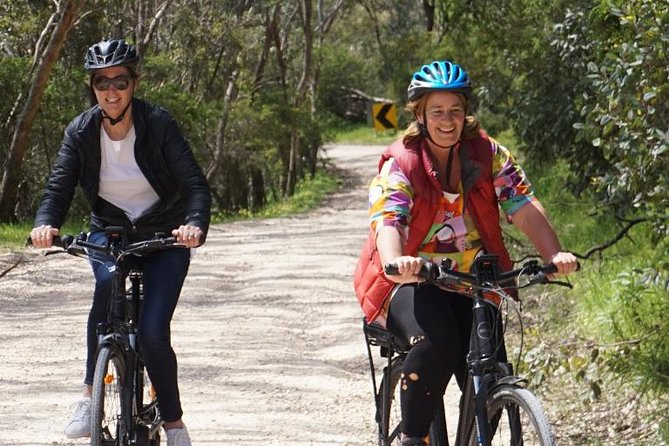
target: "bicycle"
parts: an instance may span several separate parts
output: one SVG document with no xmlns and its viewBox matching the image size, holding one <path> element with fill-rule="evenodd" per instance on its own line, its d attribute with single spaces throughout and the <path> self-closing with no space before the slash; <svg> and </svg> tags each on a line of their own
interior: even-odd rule
<svg viewBox="0 0 669 446">
<path fill-rule="evenodd" d="M 466 287 L 471 291 L 473 312 L 470 345 L 467 361 L 468 374 L 460 400 L 460 409 L 455 440 L 455 446 L 485 446 L 498 445 L 527 446 L 532 445 L 553 446 L 554 442 L 550 426 L 537 397 L 527 387 L 526 379 L 514 375 L 512 366 L 506 359 L 501 313 L 486 297 L 493 293 L 508 302 L 513 302 L 503 288 L 519 289 L 538 284 L 554 284 L 572 287 L 569 283 L 547 279 L 547 275 L 557 271 L 554 265 L 541 265 L 536 261 L 527 262 L 520 268 L 503 273 L 498 271 L 497 256 L 485 255 L 475 259 L 471 274 L 452 270 L 448 261 L 440 265 L 428 262 L 423 266 L 420 275 L 428 283 Z M 376 410 L 379 446 L 400 445 L 401 417 L 399 410 L 399 382 L 405 357 L 411 347 L 403 344 L 386 329 L 363 319 L 363 330 L 367 346 Z M 429 433 L 429 446 L 449 446 L 443 401 L 436 409 Z M 381 383 L 377 386 L 372 346 L 380 346 L 380 355 L 388 360 L 382 372 Z M 396 265 L 385 265 L 386 274 L 398 274 Z M 520 285 L 516 283 L 521 276 L 527 276 L 527 282 Z"/>
<path fill-rule="evenodd" d="M 46 253 L 66 252 L 74 256 L 90 257 L 94 252 L 109 255 L 115 260 L 112 270 L 112 289 L 106 322 L 97 325 L 98 346 L 95 363 L 91 402 L 91 446 L 160 446 L 160 430 L 164 423 L 158 410 L 156 396 L 146 373 L 138 341 L 138 323 L 143 300 L 143 276 L 141 265 L 136 259 L 151 252 L 162 249 L 182 247 L 176 244 L 176 238 L 156 234 L 153 239 L 128 244 L 124 228 L 114 226 L 105 228 L 108 243 L 101 245 L 88 242 L 86 234 L 56 237 L 53 244 L 65 250 Z M 126 288 L 126 279 L 131 283 Z"/>
</svg>

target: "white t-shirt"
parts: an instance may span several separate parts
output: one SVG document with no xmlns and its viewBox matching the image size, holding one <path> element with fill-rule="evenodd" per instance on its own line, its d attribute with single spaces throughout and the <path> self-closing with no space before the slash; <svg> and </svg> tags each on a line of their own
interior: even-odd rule
<svg viewBox="0 0 669 446">
<path fill-rule="evenodd" d="M 112 140 L 101 125 L 100 139 L 101 155 L 101 164 L 99 186 L 99 196 L 114 205 L 123 210 L 132 222 L 136 221 L 140 216 L 159 201 L 159 197 L 139 168 L 134 155 L 134 146 L 136 138 L 134 126 L 130 130 L 123 140 L 116 141 Z"/>
</svg>

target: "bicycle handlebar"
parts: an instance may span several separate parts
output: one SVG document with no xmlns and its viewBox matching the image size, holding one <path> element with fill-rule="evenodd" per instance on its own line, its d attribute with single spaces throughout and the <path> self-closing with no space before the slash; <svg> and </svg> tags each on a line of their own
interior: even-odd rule
<svg viewBox="0 0 669 446">
<path fill-rule="evenodd" d="M 70 235 L 54 236 L 52 242 L 52 246 L 62 248 L 64 251 L 51 251 L 54 252 L 65 252 L 72 255 L 87 255 L 86 248 L 97 252 L 113 254 L 110 244 L 100 245 L 93 243 L 87 241 L 87 235 L 81 232 L 78 236 Z M 169 247 L 179 247 L 186 248 L 186 246 L 178 245 L 176 237 L 162 237 L 157 234 L 155 238 L 136 242 L 124 245 L 114 257 L 120 258 L 130 254 L 140 254 L 146 251 L 166 248 Z M 28 246 L 32 246 L 32 239 L 28 237 L 26 243 Z"/>
<path fill-rule="evenodd" d="M 514 282 L 518 278 L 523 275 L 531 277 L 530 283 L 552 283 L 572 287 L 569 283 L 549 280 L 547 275 L 557 273 L 557 267 L 553 264 L 540 265 L 537 261 L 532 260 L 525 263 L 519 268 L 504 272 L 496 272 L 496 258 L 492 256 L 484 256 L 475 261 L 471 272 L 463 272 L 454 270 L 447 266 L 432 262 L 426 262 L 422 266 L 418 276 L 428 282 L 435 283 L 470 286 L 474 288 L 489 287 L 517 287 Z M 385 275 L 399 275 L 398 265 L 389 263 L 384 266 Z M 487 265 L 492 269 L 477 269 L 477 260 L 489 261 L 493 260 Z M 579 264 L 577 269 L 581 269 Z M 510 282 L 515 284 L 507 284 Z"/>
</svg>

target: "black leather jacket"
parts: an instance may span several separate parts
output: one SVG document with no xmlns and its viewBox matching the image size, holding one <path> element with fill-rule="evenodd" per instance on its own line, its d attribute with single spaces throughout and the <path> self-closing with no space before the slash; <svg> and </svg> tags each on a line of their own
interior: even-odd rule
<svg viewBox="0 0 669 446">
<path fill-rule="evenodd" d="M 91 207 L 91 230 L 101 230 L 106 226 L 117 225 L 125 227 L 133 240 L 149 238 L 156 232 L 168 233 L 182 224 L 190 224 L 201 228 L 206 235 L 210 219 L 211 196 L 206 179 L 191 150 L 173 118 L 163 109 L 136 98 L 132 101 L 132 116 L 136 134 L 135 155 L 138 166 L 160 198 L 159 202 L 136 221 L 132 223 L 122 210 L 98 196 L 101 159 L 100 138 L 101 110 L 98 105 L 76 117 L 68 126 L 53 169 L 48 181 L 42 202 L 36 214 L 35 226 L 46 224 L 59 229 L 63 223 L 71 203 L 77 184 L 81 185 L 86 198 Z"/>
</svg>

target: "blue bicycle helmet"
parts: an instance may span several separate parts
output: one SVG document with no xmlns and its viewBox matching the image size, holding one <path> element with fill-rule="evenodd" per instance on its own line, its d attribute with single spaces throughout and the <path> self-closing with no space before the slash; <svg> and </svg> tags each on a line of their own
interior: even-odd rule
<svg viewBox="0 0 669 446">
<path fill-rule="evenodd" d="M 421 67 L 421 69 L 413 74 L 412 79 L 407 91 L 409 101 L 414 101 L 418 99 L 423 95 L 431 90 L 442 90 L 463 92 L 468 95 L 471 93 L 471 82 L 465 70 L 458 65 L 448 61 L 435 61 Z"/>
<path fill-rule="evenodd" d="M 123 39 L 102 41 L 91 46 L 87 51 L 84 66 L 86 70 L 90 72 L 94 70 L 116 66 L 126 66 L 135 67 L 139 60 L 137 52 L 134 45 L 129 44 Z"/>
</svg>

